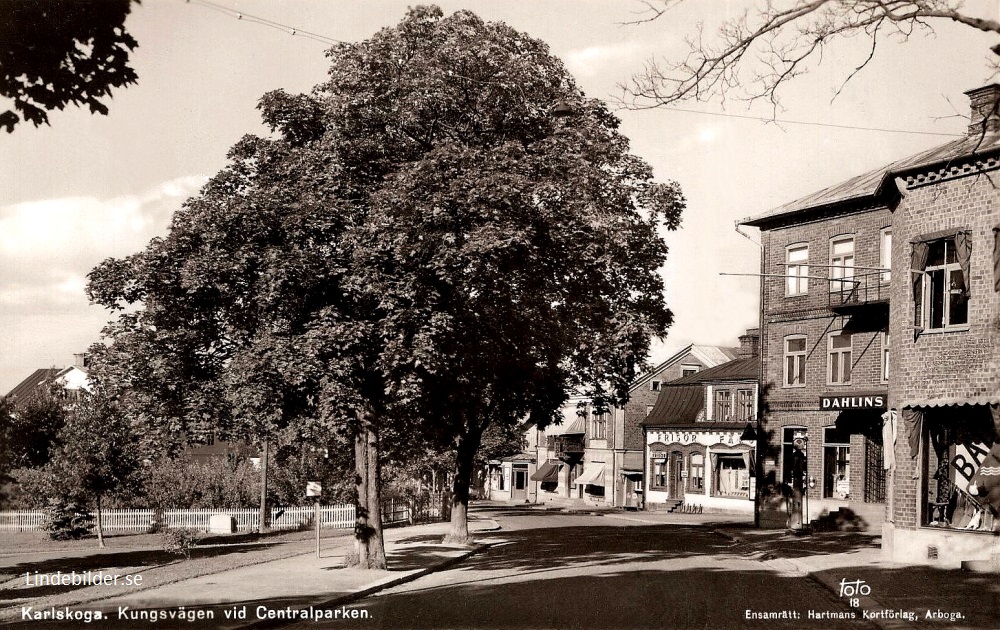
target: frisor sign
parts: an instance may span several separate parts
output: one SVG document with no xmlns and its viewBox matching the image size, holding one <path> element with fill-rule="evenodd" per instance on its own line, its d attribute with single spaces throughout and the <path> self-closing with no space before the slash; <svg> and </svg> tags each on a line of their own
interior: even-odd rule
<svg viewBox="0 0 1000 630">
<path fill-rule="evenodd" d="M 824 395 L 820 397 L 820 410 L 867 409 L 886 409 L 886 395 L 883 393 L 863 393 L 865 394 L 845 395 Z"/>
</svg>

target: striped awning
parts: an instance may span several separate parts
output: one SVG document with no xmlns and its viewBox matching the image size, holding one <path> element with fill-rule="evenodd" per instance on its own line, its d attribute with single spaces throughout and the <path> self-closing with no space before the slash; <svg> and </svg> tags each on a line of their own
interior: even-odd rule
<svg viewBox="0 0 1000 630">
<path fill-rule="evenodd" d="M 583 473 L 575 480 L 575 484 L 580 485 L 588 485 L 604 486 L 604 463 L 599 464 L 595 463 L 586 466 Z"/>
</svg>

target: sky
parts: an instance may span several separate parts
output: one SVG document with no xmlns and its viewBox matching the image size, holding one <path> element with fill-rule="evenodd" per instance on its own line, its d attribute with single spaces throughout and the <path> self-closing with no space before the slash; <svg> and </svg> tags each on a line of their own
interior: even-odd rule
<svg viewBox="0 0 1000 630">
<path fill-rule="evenodd" d="M 50 126 L 19 125 L 13 134 L 0 133 L 0 359 L 0 395 L 7 392 L 37 368 L 69 366 L 74 355 L 96 341 L 111 315 L 85 298 L 85 274 L 103 259 L 139 252 L 153 237 L 166 235 L 172 213 L 226 162 L 227 150 L 246 133 L 267 134 L 256 109 L 258 98 L 271 89 L 304 93 L 327 76 L 326 44 L 237 17 L 196 1 L 146 0 L 134 7 L 125 27 L 140 43 L 132 58 L 139 84 L 115 92 L 108 116 L 94 116 L 76 107 L 50 113 Z M 749 274 L 759 271 L 759 240 L 753 229 L 736 230 L 737 222 L 852 176 L 944 142 L 966 128 L 967 99 L 962 92 L 995 80 L 988 65 L 989 49 L 997 38 L 946 22 L 904 41 L 880 41 L 875 60 L 835 94 L 845 78 L 869 53 L 862 37 L 840 42 L 825 51 L 822 63 L 786 86 L 779 119 L 924 133 L 902 133 L 768 122 L 733 117 L 771 113 L 735 101 L 684 104 L 678 107 L 617 112 L 633 152 L 650 162 L 659 181 L 677 180 L 688 201 L 680 230 L 665 235 L 670 251 L 664 273 L 667 301 L 676 318 L 666 339 L 655 343 L 651 362 L 662 360 L 686 344 L 737 345 L 737 336 L 757 324 L 759 280 Z M 684 41 L 703 23 L 708 37 L 725 19 L 742 13 L 748 3 L 718 0 L 681 3 L 654 23 L 631 24 L 645 5 L 634 0 L 494 1 L 438 2 L 446 14 L 468 8 L 487 20 L 499 20 L 548 43 L 589 96 L 608 99 L 649 59 L 679 60 L 686 52 Z M 218 5 L 341 41 L 359 41 L 399 21 L 412 1 L 282 0 L 214 0 Z M 968 13 L 997 19 L 997 1 L 966 1 Z"/>
</svg>

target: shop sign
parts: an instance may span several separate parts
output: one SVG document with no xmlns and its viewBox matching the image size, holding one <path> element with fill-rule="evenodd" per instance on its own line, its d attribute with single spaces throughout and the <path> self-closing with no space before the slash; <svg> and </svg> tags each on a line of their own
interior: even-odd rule
<svg viewBox="0 0 1000 630">
<path fill-rule="evenodd" d="M 886 409 L 885 394 L 868 394 L 870 395 L 850 396 L 820 396 L 820 410 L 867 409 Z"/>
<path fill-rule="evenodd" d="M 735 445 L 740 444 L 741 431 L 689 431 L 650 431 L 649 436 L 653 442 L 662 442 L 668 444 L 678 444 L 682 445 L 699 444 L 709 446 L 721 443 L 727 445 Z"/>
</svg>

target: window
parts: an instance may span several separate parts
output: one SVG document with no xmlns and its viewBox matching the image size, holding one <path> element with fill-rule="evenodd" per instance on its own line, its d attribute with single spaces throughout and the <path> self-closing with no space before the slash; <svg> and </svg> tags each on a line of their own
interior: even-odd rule
<svg viewBox="0 0 1000 630">
<path fill-rule="evenodd" d="M 654 405 L 647 405 L 646 408 L 646 416 L 649 416 L 654 407 Z"/>
<path fill-rule="evenodd" d="M 689 483 L 691 490 L 704 491 L 704 456 L 699 453 L 695 453 L 690 456 L 690 476 Z"/>
<path fill-rule="evenodd" d="M 808 290 L 808 243 L 804 244 L 790 245 L 786 250 L 786 295 L 792 296 L 806 294 Z"/>
<path fill-rule="evenodd" d="M 715 407 L 714 420 L 717 422 L 728 422 L 732 420 L 732 411 L 731 394 L 730 390 L 720 389 L 715 391 Z"/>
<path fill-rule="evenodd" d="M 889 332 L 882 332 L 882 350 L 881 355 L 882 359 L 881 364 L 881 382 L 888 382 L 889 378 L 889 359 L 890 337 Z"/>
<path fill-rule="evenodd" d="M 659 459 L 657 460 L 653 460 L 652 471 L 652 483 L 653 487 L 662 488 L 666 487 L 666 459 Z"/>
<path fill-rule="evenodd" d="M 700 370 L 699 366 L 693 365 L 682 365 L 682 369 L 681 374 L 682 377 L 688 376 L 696 373 Z"/>
<path fill-rule="evenodd" d="M 850 499 L 850 432 L 834 427 L 825 427 L 824 432 L 824 465 L 823 498 Z"/>
<path fill-rule="evenodd" d="M 891 268 L 891 258 L 892 230 L 890 226 L 881 230 L 880 249 L 880 267 L 887 270 Z M 891 271 L 884 271 L 881 275 L 881 281 L 884 283 L 889 283 L 891 279 Z"/>
<path fill-rule="evenodd" d="M 592 418 L 592 424 L 591 439 L 603 440 L 607 438 L 607 421 L 608 413 L 603 413 L 601 414 L 594 414 Z"/>
<path fill-rule="evenodd" d="M 791 336 L 785 338 L 784 359 L 784 378 L 783 383 L 785 387 L 796 387 L 805 385 L 806 340 L 805 336 Z"/>
<path fill-rule="evenodd" d="M 750 389 L 739 389 L 737 392 L 737 398 L 736 402 L 737 408 L 737 420 L 740 422 L 749 422 L 755 417 L 754 410 L 753 391 Z"/>
<path fill-rule="evenodd" d="M 849 384 L 851 380 L 852 348 L 852 335 L 845 333 L 831 333 L 828 338 L 828 365 L 827 380 L 828 384 Z"/>
<path fill-rule="evenodd" d="M 914 290 L 915 304 L 915 326 L 920 329 L 941 329 L 966 325 L 968 321 L 968 293 L 962 269 L 958 260 L 955 238 L 948 238 L 927 243 L 927 264 Z"/>
<path fill-rule="evenodd" d="M 709 454 L 713 461 L 713 496 L 747 496 L 749 489 L 749 454 L 721 453 L 717 454 Z"/>
<path fill-rule="evenodd" d="M 660 389 L 661 381 L 657 380 L 654 380 L 650 382 L 650 390 L 653 391 L 660 391 Z"/>
<path fill-rule="evenodd" d="M 852 235 L 847 237 L 837 237 L 831 240 L 830 251 L 830 288 L 831 292 L 851 291 L 854 287 L 854 283 L 842 281 L 853 278 L 854 262 L 854 239 Z"/>
</svg>

